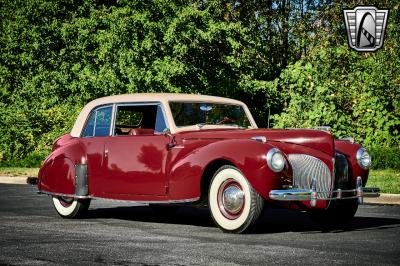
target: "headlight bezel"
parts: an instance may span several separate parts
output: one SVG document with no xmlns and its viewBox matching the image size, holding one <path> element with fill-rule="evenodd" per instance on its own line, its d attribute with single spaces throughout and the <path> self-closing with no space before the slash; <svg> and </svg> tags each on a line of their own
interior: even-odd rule
<svg viewBox="0 0 400 266">
<path fill-rule="evenodd" d="M 266 158 L 267 164 L 270 169 L 274 172 L 279 173 L 277 172 L 281 172 L 285 169 L 286 165 L 286 159 L 283 153 L 277 148 L 271 148 L 267 153 Z M 281 162 L 280 166 L 276 164 L 278 162 L 276 161 L 274 162 L 273 160 L 277 160 L 281 159 L 282 164 Z M 281 158 L 277 157 L 274 156 L 281 156 Z M 279 159 L 274 159 L 274 158 L 278 158 Z"/>
<path fill-rule="evenodd" d="M 360 147 L 357 151 L 356 155 L 356 159 L 358 164 L 362 169 L 367 170 L 371 167 L 371 157 L 368 152 L 364 147 Z M 367 163 L 364 161 L 367 157 L 368 159 Z"/>
</svg>

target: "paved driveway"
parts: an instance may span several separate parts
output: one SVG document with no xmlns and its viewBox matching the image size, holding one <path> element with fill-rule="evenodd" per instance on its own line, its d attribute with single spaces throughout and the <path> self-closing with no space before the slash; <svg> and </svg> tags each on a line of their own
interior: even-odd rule
<svg viewBox="0 0 400 266">
<path fill-rule="evenodd" d="M 135 206 L 126 203 L 97 200 L 93 201 L 87 218 L 80 220 L 68 220 L 60 218 L 53 209 L 49 197 L 35 194 L 35 188 L 27 185 L 10 185 L 0 184 L 0 264 L 12 264 L 41 265 L 55 264 L 160 265 L 209 265 L 262 264 L 266 265 L 279 264 L 372 265 L 400 265 L 400 206 L 388 206 L 366 205 L 361 206 L 354 220 L 343 230 L 323 232 L 303 213 L 277 209 L 269 209 L 264 212 L 261 225 L 256 233 L 245 235 L 237 235 L 225 234 L 215 227 L 207 210 L 183 207 L 172 217 L 156 216 L 148 206 Z"/>
</svg>

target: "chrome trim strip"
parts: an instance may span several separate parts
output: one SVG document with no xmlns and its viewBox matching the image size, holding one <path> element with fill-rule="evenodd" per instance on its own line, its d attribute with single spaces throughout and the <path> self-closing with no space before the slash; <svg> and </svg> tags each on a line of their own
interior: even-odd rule
<svg viewBox="0 0 400 266">
<path fill-rule="evenodd" d="M 117 108 L 115 102 L 112 106 L 112 113 L 111 124 L 110 129 L 109 136 L 113 136 L 115 132 L 115 126 L 116 118 Z"/>
<path fill-rule="evenodd" d="M 37 191 L 38 194 L 43 194 L 52 196 L 69 197 L 75 198 L 78 199 L 98 199 L 114 201 L 126 202 L 135 203 L 156 204 L 164 204 L 185 203 L 194 202 L 199 201 L 200 197 L 191 198 L 187 199 L 177 200 L 154 201 L 139 201 L 123 200 L 106 198 L 89 196 L 79 196 L 71 194 L 56 193 L 43 191 Z"/>
<path fill-rule="evenodd" d="M 93 197 L 89 196 L 81 196 L 70 194 L 57 193 L 44 191 L 39 191 L 36 193 L 40 194 L 44 194 L 52 196 L 67 197 L 69 197 L 79 199 L 88 199 Z"/>
<path fill-rule="evenodd" d="M 264 136 L 254 136 L 250 138 L 253 140 L 258 141 L 262 143 L 266 143 L 267 142 L 267 138 Z"/>
<path fill-rule="evenodd" d="M 156 201 L 139 201 L 125 200 L 113 199 L 97 197 L 90 197 L 93 199 L 97 199 L 113 201 L 122 202 L 136 203 L 147 204 L 170 204 L 187 203 L 199 201 L 200 197 L 193 198 L 180 200 L 174 200 Z"/>
<path fill-rule="evenodd" d="M 352 144 L 356 143 L 355 142 L 354 138 L 345 136 L 345 137 L 338 138 L 340 139 L 338 140 L 346 141 L 350 142 Z"/>
</svg>

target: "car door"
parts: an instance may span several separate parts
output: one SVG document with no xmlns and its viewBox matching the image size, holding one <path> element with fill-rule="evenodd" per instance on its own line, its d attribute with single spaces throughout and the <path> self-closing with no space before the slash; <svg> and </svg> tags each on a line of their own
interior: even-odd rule
<svg viewBox="0 0 400 266">
<path fill-rule="evenodd" d="M 106 193 L 113 194 L 136 195 L 163 195 L 167 194 L 168 180 L 165 172 L 167 156 L 168 151 L 167 146 L 169 138 L 162 133 L 166 126 L 164 113 L 161 105 L 156 103 L 140 104 L 117 104 L 115 107 L 113 134 L 107 140 L 105 144 L 103 167 L 104 173 L 103 177 L 106 184 Z"/>
</svg>

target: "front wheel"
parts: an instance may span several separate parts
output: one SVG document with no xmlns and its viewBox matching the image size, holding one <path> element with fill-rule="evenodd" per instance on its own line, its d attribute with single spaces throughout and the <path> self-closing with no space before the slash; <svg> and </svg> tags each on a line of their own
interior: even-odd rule
<svg viewBox="0 0 400 266">
<path fill-rule="evenodd" d="M 84 199 L 80 200 L 71 198 L 61 197 L 53 197 L 52 199 L 54 207 L 59 215 L 64 218 L 77 218 L 81 216 L 88 210 L 90 203 L 90 199 Z"/>
<path fill-rule="evenodd" d="M 211 182 L 209 190 L 209 206 L 213 220 L 224 232 L 235 233 L 241 233 L 251 228 L 258 219 L 262 211 L 264 205 L 264 201 L 260 195 L 254 190 L 240 170 L 235 167 L 227 165 L 220 168 L 215 174 Z"/>
</svg>

